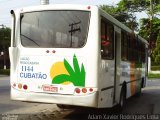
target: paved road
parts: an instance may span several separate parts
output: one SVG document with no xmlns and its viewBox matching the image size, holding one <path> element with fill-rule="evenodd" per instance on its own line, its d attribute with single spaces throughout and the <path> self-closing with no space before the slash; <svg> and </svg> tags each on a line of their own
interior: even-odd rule
<svg viewBox="0 0 160 120">
<path fill-rule="evenodd" d="M 0 114 L 10 113 L 13 114 L 25 114 L 25 113 L 29 114 L 34 113 L 32 114 L 37 113 L 38 113 L 42 112 L 46 110 L 48 110 L 52 111 L 54 106 L 56 105 L 50 104 L 34 103 L 30 103 L 18 101 L 14 101 L 10 99 L 10 84 L 9 80 L 10 80 L 9 76 L 0 76 Z M 56 107 L 55 109 L 57 109 Z"/>
<path fill-rule="evenodd" d="M 143 89 L 142 93 L 140 97 L 132 97 L 127 100 L 127 103 L 125 108 L 122 113 L 137 114 L 160 114 L 160 87 L 156 85 L 157 86 L 149 86 Z"/>
<path fill-rule="evenodd" d="M 142 91 L 142 93 L 140 97 L 135 97 L 137 96 L 132 97 L 127 100 L 126 105 L 122 111 L 123 112 L 118 111 L 116 106 L 112 109 L 103 109 L 99 110 L 95 109 L 80 109 L 72 111 L 67 114 L 63 117 L 60 118 L 64 119 L 75 119 L 73 120 L 82 119 L 110 119 L 106 117 L 115 117 L 111 119 L 113 119 L 117 120 L 121 119 L 130 120 L 136 120 L 128 117 L 134 117 L 130 115 L 136 115 L 136 117 L 141 117 L 141 120 L 160 120 L 160 115 L 159 116 L 155 114 L 160 114 L 160 83 L 160 79 L 153 79 L 155 80 L 151 80 L 147 81 L 147 85 Z M 129 115 L 130 116 L 125 116 L 125 115 Z M 143 116 L 138 116 L 138 115 L 142 115 Z"/>
<path fill-rule="evenodd" d="M 18 114 L 22 114 L 27 113 L 25 117 L 21 116 L 23 118 L 27 118 L 23 120 L 25 120 L 40 119 L 38 120 L 66 119 L 71 120 L 71 119 L 75 120 L 80 119 L 92 119 L 93 115 L 101 118 L 98 119 L 107 119 L 108 115 L 132 114 L 160 114 L 160 80 L 149 80 L 147 83 L 147 87 L 142 90 L 142 93 L 140 97 L 131 97 L 131 98 L 127 100 L 126 106 L 123 110 L 122 112 L 117 111 L 117 108 L 115 107 L 112 109 L 90 109 L 86 108 L 76 109 L 70 109 L 72 110 L 67 109 L 61 110 L 56 107 L 56 105 L 52 104 L 33 103 L 29 103 L 17 101 L 11 101 L 10 98 L 9 94 L 10 90 L 9 83 L 9 77 L 0 76 L 0 114 L 5 113 Z M 150 119 L 153 120 L 160 120 L 160 116 L 151 116 L 156 118 Z M 4 118 L 5 117 L 0 115 L 0 117 Z M 147 116 L 143 116 L 141 117 L 145 117 Z M 33 113 L 33 115 L 30 114 Z"/>
<path fill-rule="evenodd" d="M 18 109 L 24 107 L 29 107 L 37 105 L 37 103 L 33 103 L 25 104 L 23 102 L 11 101 L 10 98 L 10 88 L 9 79 L 11 79 L 7 76 L 1 76 L 0 79 L 0 113 L 5 113 L 11 111 L 15 109 Z"/>
</svg>

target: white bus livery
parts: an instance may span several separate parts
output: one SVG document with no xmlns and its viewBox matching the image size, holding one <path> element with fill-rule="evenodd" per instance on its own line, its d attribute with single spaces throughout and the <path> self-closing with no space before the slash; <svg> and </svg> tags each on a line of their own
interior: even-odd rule
<svg viewBox="0 0 160 120">
<path fill-rule="evenodd" d="M 11 14 L 13 19 L 11 46 L 9 49 L 11 65 L 11 78 L 10 82 L 11 86 L 11 99 L 15 100 L 26 101 L 52 103 L 66 105 L 85 106 L 90 107 L 101 108 L 112 107 L 119 104 L 122 107 L 126 99 L 136 94 L 141 94 L 141 88 L 145 86 L 145 84 L 147 73 L 147 52 L 148 44 L 144 39 L 137 35 L 130 29 L 96 6 L 78 5 L 62 5 L 41 5 L 32 7 L 28 7 L 15 10 L 16 11 L 11 10 Z"/>
</svg>

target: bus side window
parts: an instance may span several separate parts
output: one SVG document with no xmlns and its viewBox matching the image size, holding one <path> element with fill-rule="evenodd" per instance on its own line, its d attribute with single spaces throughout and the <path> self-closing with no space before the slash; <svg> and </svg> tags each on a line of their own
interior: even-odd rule
<svg viewBox="0 0 160 120">
<path fill-rule="evenodd" d="M 128 39 L 127 32 L 123 31 L 121 33 L 121 58 L 123 61 L 127 61 L 128 59 Z"/>
<path fill-rule="evenodd" d="M 101 20 L 101 55 L 102 59 L 113 59 L 113 44 L 114 46 L 113 41 L 113 31 L 114 33 L 113 29 L 113 25 L 110 24 L 104 20 Z"/>
</svg>

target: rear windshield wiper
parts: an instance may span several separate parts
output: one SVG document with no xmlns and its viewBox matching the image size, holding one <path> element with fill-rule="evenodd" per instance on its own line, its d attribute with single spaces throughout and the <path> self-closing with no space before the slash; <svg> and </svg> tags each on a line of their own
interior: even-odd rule
<svg viewBox="0 0 160 120">
<path fill-rule="evenodd" d="M 39 44 L 35 42 L 36 41 L 30 38 L 25 35 L 22 34 L 20 35 L 26 38 L 34 43 L 38 46 L 41 46 Z"/>
</svg>

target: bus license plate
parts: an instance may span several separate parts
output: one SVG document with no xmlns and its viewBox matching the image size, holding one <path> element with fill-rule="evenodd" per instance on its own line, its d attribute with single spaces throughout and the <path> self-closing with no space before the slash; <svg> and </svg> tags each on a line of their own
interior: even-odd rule
<svg viewBox="0 0 160 120">
<path fill-rule="evenodd" d="M 58 91 L 58 87 L 50 86 L 48 86 L 44 85 L 43 87 L 43 91 L 48 92 L 52 92 L 57 93 Z"/>
</svg>

